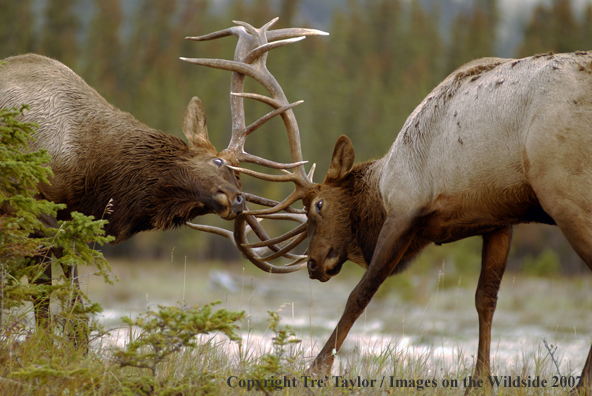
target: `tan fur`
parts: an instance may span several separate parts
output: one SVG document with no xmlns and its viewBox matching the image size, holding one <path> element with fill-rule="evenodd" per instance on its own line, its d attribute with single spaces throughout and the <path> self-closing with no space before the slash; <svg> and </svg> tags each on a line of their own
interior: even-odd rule
<svg viewBox="0 0 592 396">
<path fill-rule="evenodd" d="M 482 270 L 476 295 L 476 305 L 479 316 L 480 340 L 475 376 L 488 376 L 491 324 L 499 287 L 506 263 L 511 239 L 511 226 L 518 223 L 537 222 L 559 226 L 580 257 L 592 268 L 592 53 L 577 52 L 570 54 L 543 54 L 521 60 L 489 58 L 474 61 L 457 69 L 427 96 L 410 116 L 387 154 L 356 175 L 342 169 L 357 169 L 348 164 L 354 149 L 343 136 L 338 142 L 331 163 L 330 178 L 307 197 L 309 220 L 309 275 L 324 282 L 337 273 L 334 268 L 348 258 L 359 261 L 354 251 L 373 252 L 366 273 L 349 298 L 343 315 L 336 329 L 313 364 L 314 369 L 329 368 L 333 360 L 332 349 L 339 349 L 349 330 L 385 279 L 417 254 L 429 243 L 446 243 L 481 234 L 484 239 Z M 355 229 L 344 227 L 354 211 L 369 213 L 368 218 L 384 217 L 379 233 L 360 224 Z M 348 181 L 348 177 L 357 177 L 374 190 L 371 195 L 380 197 L 380 201 L 361 199 L 351 187 L 361 184 Z M 587 388 L 592 382 L 592 347 L 578 386 Z M 315 206 L 321 199 L 325 210 L 315 214 Z M 344 241 L 351 241 L 359 246 L 345 246 Z M 339 261 L 325 259 L 339 256 Z M 366 232 L 370 237 L 359 238 Z"/>
</svg>

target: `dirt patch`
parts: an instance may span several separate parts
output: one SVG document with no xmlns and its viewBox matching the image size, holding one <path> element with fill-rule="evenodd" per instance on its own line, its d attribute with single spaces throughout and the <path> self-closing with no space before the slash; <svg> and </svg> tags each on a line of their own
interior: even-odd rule
<svg viewBox="0 0 592 396">
<path fill-rule="evenodd" d="M 469 77 L 473 77 L 471 81 L 478 79 L 482 74 L 491 70 L 503 63 L 501 62 L 497 62 L 484 65 L 480 65 L 470 68 L 467 70 L 457 73 L 454 80 L 459 81 L 465 79 Z"/>
</svg>

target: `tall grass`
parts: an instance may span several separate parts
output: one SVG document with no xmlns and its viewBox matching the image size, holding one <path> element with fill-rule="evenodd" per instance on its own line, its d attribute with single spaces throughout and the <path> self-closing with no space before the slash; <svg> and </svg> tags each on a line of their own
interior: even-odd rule
<svg viewBox="0 0 592 396">
<path fill-rule="evenodd" d="M 461 313 L 466 307 L 464 282 L 447 281 L 440 267 L 435 274 L 422 274 L 435 280 L 433 287 L 415 291 L 429 296 L 405 297 L 410 291 L 389 290 L 377 300 L 375 309 L 369 312 L 366 325 L 363 316 L 338 357 L 330 374 L 310 374 L 307 369 L 327 336 L 327 329 L 319 331 L 318 323 L 312 323 L 313 329 L 298 324 L 294 327 L 285 325 L 295 321 L 292 305 L 264 298 L 268 307 L 282 310 L 268 312 L 266 325 L 260 322 L 261 302 L 255 301 L 256 289 L 268 281 L 267 275 L 246 274 L 246 279 L 234 296 L 229 296 L 220 305 L 234 312 L 233 298 L 241 300 L 246 313 L 244 318 L 228 321 L 237 325 L 234 341 L 220 333 L 187 337 L 185 346 L 174 334 L 191 322 L 187 317 L 165 325 L 142 327 L 139 319 L 166 317 L 187 307 L 175 305 L 159 308 L 149 302 L 150 315 L 135 315 L 108 335 L 95 334 L 91 349 L 85 354 L 73 347 L 70 340 L 59 335 L 33 331 L 31 326 L 19 325 L 15 316 L 0 340 L 0 395 L 47 395 L 51 394 L 94 395 L 239 395 L 262 394 L 311 395 L 373 394 L 394 395 L 458 395 L 465 391 L 465 382 L 472 374 L 477 345 L 441 336 L 436 325 L 423 335 L 414 333 L 416 326 L 410 318 L 404 337 L 390 337 L 388 327 L 379 333 L 371 329 L 370 319 L 377 311 L 386 316 L 388 304 L 416 304 L 423 309 L 423 322 L 431 322 L 437 309 Z M 565 344 L 552 354 L 534 335 L 534 347 L 525 344 L 515 351 L 511 364 L 499 363 L 494 340 L 492 375 L 525 379 L 538 377 L 547 381 L 547 388 L 489 386 L 486 378 L 482 387 L 473 388 L 472 395 L 568 395 L 569 386 L 552 387 L 553 377 L 559 374 L 554 359 L 560 362 L 561 372 L 567 386 L 570 376 L 579 376 L 579 370 L 564 365 Z M 227 290 L 212 289 L 203 279 L 208 266 L 188 266 L 186 277 L 184 268 L 152 268 L 148 265 L 115 263 L 123 283 L 108 288 L 128 288 L 134 281 L 126 278 L 126 271 L 138 269 L 137 276 L 145 278 L 151 268 L 155 279 L 164 279 L 158 270 L 166 271 L 176 284 L 187 284 L 186 296 L 193 304 L 195 297 L 191 293 L 199 272 L 202 296 L 219 297 L 219 293 L 230 294 Z M 502 290 L 512 285 L 531 294 L 533 287 L 562 287 L 556 294 L 560 297 L 571 289 L 587 289 L 587 282 L 577 287 L 569 280 L 555 281 L 517 277 L 510 273 Z M 120 356 L 134 351 L 153 360 L 153 364 L 127 364 Z M 156 353 L 148 340 L 155 334 L 169 336 Z M 511 300 L 519 297 L 510 289 L 512 296 L 500 301 L 500 310 L 514 310 Z M 149 299 L 156 302 L 159 298 L 151 279 L 145 280 L 152 293 Z M 311 310 L 325 303 L 314 298 L 314 289 L 309 294 Z M 171 285 L 163 281 L 162 293 L 171 293 Z M 142 291 L 132 290 L 125 298 L 134 299 Z M 95 295 L 92 285 L 82 285 L 89 288 L 91 300 Z M 338 283 L 330 288 L 348 288 Z M 226 266 L 229 271 L 243 272 Z M 472 324 L 476 329 L 476 313 Z M 309 322 L 319 322 L 315 316 Z"/>
</svg>

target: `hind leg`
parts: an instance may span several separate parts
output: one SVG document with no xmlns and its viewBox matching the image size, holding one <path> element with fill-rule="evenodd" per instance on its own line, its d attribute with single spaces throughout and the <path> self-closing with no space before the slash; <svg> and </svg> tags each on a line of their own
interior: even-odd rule
<svg viewBox="0 0 592 396">
<path fill-rule="evenodd" d="M 571 245 L 588 267 L 592 269 L 592 222 L 590 219 L 590 214 L 583 211 L 577 216 L 570 216 L 569 219 L 558 218 L 556 221 L 558 225 Z M 592 395 L 592 346 L 582 372 L 580 380 L 575 389 L 585 389 L 585 394 Z"/>
<path fill-rule="evenodd" d="M 62 269 L 65 275 L 66 281 L 70 283 L 71 289 L 70 299 L 63 308 L 68 319 L 64 321 L 64 332 L 75 344 L 85 346 L 88 338 L 87 332 L 88 326 L 88 319 L 79 313 L 84 311 L 80 289 L 77 267 L 75 266 L 62 265 Z M 53 255 L 56 259 L 60 259 L 63 255 L 63 249 L 54 247 L 47 250 L 45 254 L 33 258 L 36 264 L 42 264 L 41 269 L 44 271 L 32 280 L 33 284 L 48 286 L 52 286 L 52 279 L 51 256 Z M 38 328 L 49 328 L 50 304 L 50 298 L 48 292 L 44 290 L 37 295 L 34 300 L 35 317 Z M 42 223 L 48 228 L 58 228 L 57 220 L 53 217 L 43 214 L 39 218 Z M 37 231 L 32 234 L 32 237 L 42 238 L 46 236 L 42 231 Z"/>
<path fill-rule="evenodd" d="M 588 266 L 592 270 L 592 223 L 588 214 L 587 218 L 574 219 L 570 221 L 561 220 L 557 221 L 558 225 L 562 230 L 571 245 Z M 583 369 L 580 380 L 576 387 L 577 390 L 585 390 L 585 394 L 592 395 L 592 345 Z"/>
<path fill-rule="evenodd" d="M 50 316 L 50 299 L 48 290 L 44 289 L 52 287 L 52 273 L 51 254 L 55 253 L 55 249 L 46 249 L 44 253 L 36 256 L 32 257 L 35 266 L 39 267 L 39 272 L 30 280 L 33 284 L 43 287 L 33 300 L 36 325 L 39 328 L 48 328 Z M 54 218 L 45 214 L 41 214 L 38 218 L 44 226 L 48 227 L 57 228 L 57 220 Z M 47 235 L 40 230 L 36 230 L 29 236 L 32 238 L 43 238 Z"/>
<path fill-rule="evenodd" d="M 590 212 L 592 205 L 587 196 L 578 196 L 576 192 L 573 192 L 574 196 L 570 197 L 564 196 L 565 192 L 561 192 L 561 194 L 557 194 L 552 200 L 547 197 L 541 198 L 541 203 L 546 212 L 550 214 L 557 224 L 572 247 L 589 268 L 592 269 L 592 213 Z M 585 390 L 585 394 L 592 395 L 592 346 L 582 372 L 581 378 L 576 387 L 577 390 Z M 590 185 L 587 190 L 592 194 L 592 185 Z"/>
<path fill-rule="evenodd" d="M 70 283 L 71 291 L 71 297 L 67 307 L 63 307 L 67 312 L 69 319 L 65 321 L 64 327 L 64 331 L 77 347 L 85 349 L 88 347 L 89 319 L 87 315 L 83 313 L 84 311 L 84 307 L 82 295 L 79 282 L 77 266 L 62 266 L 66 279 Z"/>
<path fill-rule="evenodd" d="M 575 104 L 558 96 L 549 98 L 556 101 L 546 111 L 533 121 L 528 131 L 523 152 L 526 177 L 533 189 L 543 209 L 550 215 L 581 259 L 592 269 L 592 106 Z M 592 347 L 576 389 L 585 389 L 588 394 L 592 394 Z M 572 95 L 589 96 L 587 83 L 573 87 Z M 585 91 L 576 92 L 580 89 Z"/>
<path fill-rule="evenodd" d="M 535 190 L 543 208 L 554 220 L 572 247 L 589 268 L 592 269 L 592 174 L 589 181 L 580 179 L 577 186 L 569 183 L 556 183 L 563 187 L 555 190 L 552 182 Z M 592 346 L 582 372 L 581 378 L 576 387 L 577 390 L 585 390 L 585 394 L 592 394 Z"/>
</svg>

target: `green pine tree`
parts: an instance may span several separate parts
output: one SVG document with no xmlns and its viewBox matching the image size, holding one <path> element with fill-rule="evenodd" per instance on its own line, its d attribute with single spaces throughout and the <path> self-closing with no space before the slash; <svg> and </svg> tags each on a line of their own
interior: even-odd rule
<svg viewBox="0 0 592 396">
<path fill-rule="evenodd" d="M 542 4 L 538 5 L 534 10 L 528 23 L 525 28 L 523 41 L 518 50 L 518 56 L 522 57 L 551 51 L 556 52 L 568 52 L 589 49 L 581 46 L 590 43 L 589 39 L 586 35 L 586 29 L 590 29 L 588 23 L 586 13 L 584 17 L 584 24 L 579 23 L 574 16 L 571 0 L 558 0 L 549 6 Z"/>
<path fill-rule="evenodd" d="M 74 212 L 70 221 L 57 222 L 58 228 L 46 228 L 47 223 L 41 222 L 40 217 L 55 217 L 58 210 L 64 209 L 66 205 L 60 205 L 37 198 L 37 184 L 50 182 L 52 172 L 46 165 L 51 160 L 46 151 L 29 152 L 28 142 L 34 134 L 35 124 L 19 121 L 27 107 L 23 105 L 20 109 L 0 109 L 0 317 L 0 326 L 3 325 L 2 314 L 14 308 L 22 307 L 25 302 L 54 296 L 68 306 L 71 301 L 81 299 L 73 296 L 83 296 L 79 288 L 72 289 L 70 282 L 53 285 L 51 282 L 40 285 L 35 281 L 46 273 L 47 260 L 52 252 L 62 252 L 54 260 L 55 266 L 62 266 L 66 274 L 75 265 L 96 265 L 100 274 L 109 282 L 108 275 L 110 268 L 101 253 L 89 247 L 87 243 L 102 244 L 113 239 L 104 236 L 103 226 L 106 221 L 93 219 Z M 85 322 L 89 314 L 100 311 L 100 307 L 94 304 L 84 309 L 80 306 L 73 306 L 64 314 L 69 315 L 74 312 L 79 315 L 77 321 Z M 25 260 L 34 256 L 42 259 L 33 261 Z M 29 279 L 28 283 L 22 282 L 25 277 Z"/>
<path fill-rule="evenodd" d="M 78 53 L 78 35 L 80 28 L 80 22 L 76 15 L 75 10 L 78 1 L 66 0 L 48 0 L 45 11 L 44 22 L 39 49 L 40 53 L 56 59 L 74 69 L 79 58 Z"/>
<path fill-rule="evenodd" d="M 120 0 L 94 0 L 95 11 L 90 24 L 84 52 L 84 65 L 83 72 L 85 80 L 92 86 L 99 90 L 107 100 L 113 101 L 120 96 L 122 81 L 122 56 L 121 33 L 123 18 Z"/>
<path fill-rule="evenodd" d="M 22 0 L 18 1 L 10 0 L 0 0 L 0 30 L 0 43 L 3 43 L 0 47 L 0 59 L 10 56 L 33 51 L 34 45 L 34 27 L 33 18 L 31 10 L 31 0 Z"/>
</svg>

